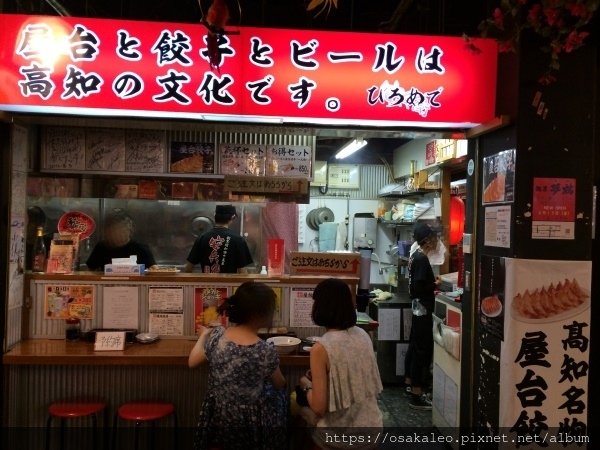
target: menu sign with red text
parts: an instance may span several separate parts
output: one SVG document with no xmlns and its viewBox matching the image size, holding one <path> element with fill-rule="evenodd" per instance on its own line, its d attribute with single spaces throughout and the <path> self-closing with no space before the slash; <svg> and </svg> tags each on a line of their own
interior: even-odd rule
<svg viewBox="0 0 600 450">
<path fill-rule="evenodd" d="M 575 221 L 576 178 L 534 178 L 533 185 L 532 239 L 557 239 L 572 240 L 576 238 L 574 233 Z"/>
<path fill-rule="evenodd" d="M 35 113 L 152 117 L 267 122 L 317 123 L 331 125 L 457 127 L 471 127 L 494 119 L 496 83 L 497 45 L 492 39 L 475 39 L 476 50 L 459 37 L 409 35 L 234 27 L 237 33 L 219 36 L 218 44 L 221 60 L 218 70 L 211 70 L 207 45 L 207 28 L 200 24 L 168 23 L 68 17 L 12 15 L 4 14 L 0 16 L 0 73 L 0 110 Z"/>
</svg>

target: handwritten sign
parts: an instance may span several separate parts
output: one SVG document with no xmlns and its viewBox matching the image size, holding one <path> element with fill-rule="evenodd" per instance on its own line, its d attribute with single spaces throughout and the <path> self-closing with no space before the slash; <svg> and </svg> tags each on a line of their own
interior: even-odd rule
<svg viewBox="0 0 600 450">
<path fill-rule="evenodd" d="M 360 255 L 357 253 L 322 253 L 300 252 L 290 252 L 290 274 L 336 274 L 353 275 L 358 276 L 360 268 Z"/>
<path fill-rule="evenodd" d="M 94 351 L 123 351 L 125 346 L 125 339 L 126 331 L 120 331 L 118 332 L 96 332 L 96 335 L 94 347 Z"/>
<path fill-rule="evenodd" d="M 314 289 L 310 288 L 291 288 L 290 295 L 290 326 L 295 327 L 311 327 L 315 325 L 312 319 L 312 308 L 314 301 L 312 296 Z"/>
<path fill-rule="evenodd" d="M 44 129 L 42 141 L 42 169 L 49 170 L 84 170 L 85 166 L 85 132 L 84 128 L 48 127 Z"/>
<path fill-rule="evenodd" d="M 92 171 L 125 172 L 125 144 L 124 131 L 117 129 L 87 129 L 85 139 L 86 169 Z"/>
<path fill-rule="evenodd" d="M 253 193 L 268 193 L 291 194 L 307 194 L 309 186 L 307 178 L 279 177 L 266 177 L 244 176 L 224 176 L 224 190 L 230 192 Z"/>
<path fill-rule="evenodd" d="M 147 130 L 128 130 L 126 137 L 126 145 L 125 170 L 129 172 L 156 173 L 160 173 L 164 172 L 165 153 L 165 135 L 163 131 Z"/>
</svg>

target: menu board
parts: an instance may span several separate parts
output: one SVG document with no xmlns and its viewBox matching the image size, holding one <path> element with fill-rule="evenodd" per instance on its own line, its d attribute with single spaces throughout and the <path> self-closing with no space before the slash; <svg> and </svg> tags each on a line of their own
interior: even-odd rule
<svg viewBox="0 0 600 450">
<path fill-rule="evenodd" d="M 511 212 L 511 205 L 500 205 L 502 206 L 485 207 L 484 245 L 494 247 L 510 248 Z"/>
<path fill-rule="evenodd" d="M 314 304 L 313 296 L 314 288 L 291 288 L 290 295 L 290 327 L 314 327 L 315 325 L 311 317 L 313 302 Z"/>
<path fill-rule="evenodd" d="M 42 169 L 49 170 L 75 170 L 80 171 L 85 169 L 85 128 L 50 127 L 45 127 L 42 138 Z"/>
<path fill-rule="evenodd" d="M 127 130 L 125 145 L 126 146 L 125 169 L 127 172 L 160 173 L 164 172 L 165 148 L 165 133 L 162 131 L 148 130 Z"/>
<path fill-rule="evenodd" d="M 55 319 L 64 320 L 73 317 L 81 319 L 93 319 L 95 291 L 92 285 L 45 285 L 44 305 L 45 319 Z"/>
<path fill-rule="evenodd" d="M 221 173 L 225 175 L 249 175 L 260 176 L 265 175 L 265 168 L 267 151 L 265 145 L 220 144 L 220 163 Z"/>
<path fill-rule="evenodd" d="M 576 178 L 540 178 L 536 177 L 533 181 L 532 234 L 532 239 L 552 239 L 571 240 L 575 239 Z"/>
<path fill-rule="evenodd" d="M 183 335 L 183 325 L 184 321 L 183 306 L 183 287 L 179 286 L 174 287 L 164 286 L 153 286 L 148 288 L 149 313 L 149 332 L 160 335 Z"/>
<path fill-rule="evenodd" d="M 311 177 L 312 161 L 313 152 L 311 146 L 270 146 L 267 148 L 266 167 L 266 174 L 272 176 L 303 176 L 309 178 Z"/>
<path fill-rule="evenodd" d="M 213 143 L 179 142 L 172 142 L 170 148 L 170 172 L 179 173 L 191 173 L 214 174 L 215 151 L 215 147 Z"/>
<path fill-rule="evenodd" d="M 95 171 L 120 172 L 125 171 L 125 141 L 124 130 L 120 129 L 87 129 L 85 137 L 86 170 Z"/>
</svg>

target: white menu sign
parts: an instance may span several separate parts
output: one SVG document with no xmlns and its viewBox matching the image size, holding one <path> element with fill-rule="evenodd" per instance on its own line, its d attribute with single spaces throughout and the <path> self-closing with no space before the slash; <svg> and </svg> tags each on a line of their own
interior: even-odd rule
<svg viewBox="0 0 600 450">
<path fill-rule="evenodd" d="M 183 287 L 150 287 L 148 292 L 149 304 L 149 310 L 154 312 L 165 311 L 183 311 Z"/>
<path fill-rule="evenodd" d="M 103 288 L 103 299 L 102 324 L 103 328 L 126 329 L 138 329 L 138 314 L 139 310 L 138 305 L 139 296 L 138 287 L 132 286 L 107 286 Z"/>
<path fill-rule="evenodd" d="M 290 301 L 290 327 L 308 327 L 315 326 L 311 316 L 312 308 L 314 301 L 312 297 L 314 289 L 310 288 L 291 288 Z"/>
<path fill-rule="evenodd" d="M 183 335 L 183 313 L 150 313 L 149 320 L 149 332 L 154 334 L 163 335 L 172 335 L 179 336 Z"/>
</svg>

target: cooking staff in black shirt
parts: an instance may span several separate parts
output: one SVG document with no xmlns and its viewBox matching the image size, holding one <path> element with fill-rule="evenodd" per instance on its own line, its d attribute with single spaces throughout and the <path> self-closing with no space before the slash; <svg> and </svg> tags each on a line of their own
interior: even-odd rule
<svg viewBox="0 0 600 450">
<path fill-rule="evenodd" d="M 137 255 L 137 264 L 144 264 L 147 269 L 156 265 L 156 263 L 151 251 L 147 246 L 131 239 L 133 234 L 134 224 L 132 219 L 127 214 L 119 212 L 108 217 L 105 222 L 105 227 L 104 240 L 99 241 L 92 251 L 86 263 L 87 267 L 91 270 L 103 270 L 105 265 L 111 263 L 113 258 L 128 258 L 132 255 Z"/>
<path fill-rule="evenodd" d="M 194 266 L 200 263 L 202 273 L 246 273 L 245 267 L 253 263 L 251 255 L 246 242 L 242 237 L 232 232 L 229 228 L 237 216 L 235 207 L 231 205 L 217 205 L 215 212 L 215 226 L 209 231 L 200 236 L 195 242 L 187 258 L 185 272 L 192 272 Z"/>
<path fill-rule="evenodd" d="M 413 235 L 419 246 L 415 252 L 410 256 L 408 264 L 409 286 L 409 295 L 413 302 L 413 312 L 411 329 L 406 359 L 405 382 L 411 386 L 411 398 L 408 405 L 414 409 L 431 410 L 431 403 L 424 394 L 423 390 L 426 386 L 428 373 L 433 355 L 433 335 L 432 330 L 433 326 L 432 315 L 435 300 L 434 291 L 438 282 L 435 277 L 430 263 L 427 254 L 436 249 L 438 241 L 436 232 L 428 225 L 423 223 L 418 223 L 415 227 Z"/>
</svg>

